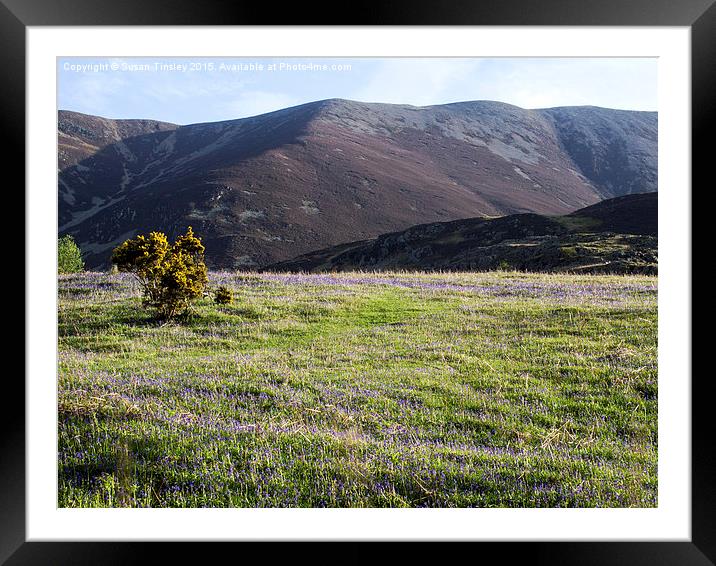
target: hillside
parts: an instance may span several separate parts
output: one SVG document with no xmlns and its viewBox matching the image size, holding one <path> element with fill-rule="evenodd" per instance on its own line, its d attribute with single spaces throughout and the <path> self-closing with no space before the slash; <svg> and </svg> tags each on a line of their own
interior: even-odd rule
<svg viewBox="0 0 716 566">
<path fill-rule="evenodd" d="M 613 198 L 562 216 L 548 216 L 533 214 L 519 214 L 490 219 L 475 218 L 442 223 L 421 224 L 404 231 L 386 234 L 374 239 L 346 244 L 314 252 L 268 266 L 266 270 L 313 272 L 367 270 L 418 270 L 479 271 L 503 268 L 531 271 L 552 271 L 628 273 L 656 274 L 657 270 L 657 193 L 647 193 Z"/>
<path fill-rule="evenodd" d="M 59 218 L 60 234 L 72 234 L 86 255 L 88 266 L 106 266 L 113 247 L 138 233 L 161 229 L 173 237 L 191 224 L 207 246 L 207 262 L 214 268 L 260 267 L 317 249 L 406 229 L 417 224 L 521 213 L 564 214 L 609 197 L 656 190 L 657 115 L 653 112 L 635 112 L 586 107 L 527 110 L 494 101 L 466 102 L 427 107 L 361 103 L 337 99 L 314 102 L 246 119 L 181 126 L 148 120 L 113 120 L 63 111 L 58 115 Z"/>
</svg>

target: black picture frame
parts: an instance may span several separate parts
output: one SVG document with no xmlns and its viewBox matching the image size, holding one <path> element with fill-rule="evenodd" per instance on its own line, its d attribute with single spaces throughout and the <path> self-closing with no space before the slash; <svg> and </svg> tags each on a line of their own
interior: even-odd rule
<svg viewBox="0 0 716 566">
<path fill-rule="evenodd" d="M 710 138 L 714 128 L 716 87 L 716 0 L 509 0 L 430 2 L 426 0 L 396 0 L 383 4 L 353 3 L 348 11 L 341 12 L 334 3 L 287 4 L 279 8 L 274 4 L 215 1 L 161 0 L 0 0 L 0 116 L 5 147 L 2 154 L 7 191 L 19 197 L 18 187 L 25 186 L 24 159 L 25 145 L 25 33 L 28 26 L 113 25 L 319 25 L 468 25 L 497 26 L 510 25 L 621 26 L 685 26 L 691 29 L 692 85 L 692 185 L 706 183 L 710 165 Z M 477 561 L 499 557 L 500 562 L 550 564 L 701 565 L 716 564 L 716 429 L 711 413 L 711 372 L 705 371 L 682 376 L 691 381 L 692 403 L 692 534 L 690 542 L 479 542 L 477 547 L 437 547 L 438 552 L 466 552 Z M 251 557 L 240 543 L 27 542 L 25 535 L 25 403 L 25 386 L 14 371 L 4 374 L 0 462 L 0 561 L 11 566 L 30 564 L 136 564 L 161 559 L 161 563 L 211 563 L 222 554 L 236 560 Z M 384 550 L 386 545 L 353 542 L 339 543 L 342 547 L 326 549 L 323 541 L 322 557 L 364 559 Z M 290 545 L 290 551 L 315 556 L 314 542 L 273 544 L 270 559 Z M 403 560 L 423 548 L 418 545 L 401 551 Z M 262 550 L 263 543 L 245 543 L 249 552 Z M 11 211 L 25 210 L 24 199 L 18 198 Z"/>
</svg>

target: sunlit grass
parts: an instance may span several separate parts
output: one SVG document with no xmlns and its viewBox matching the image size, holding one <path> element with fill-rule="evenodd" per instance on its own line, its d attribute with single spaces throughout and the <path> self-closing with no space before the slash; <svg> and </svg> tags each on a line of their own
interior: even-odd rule
<svg viewBox="0 0 716 566">
<path fill-rule="evenodd" d="M 98 273 L 59 276 L 59 506 L 252 507 L 502 506 L 507 507 L 576 506 L 653 507 L 657 502 L 657 305 L 656 277 L 541 275 L 517 273 L 440 274 L 364 273 L 301 275 L 221 272 L 209 274 L 212 286 L 227 285 L 235 295 L 232 305 L 217 305 L 204 298 L 188 322 L 159 325 L 141 306 L 139 291 L 127 276 Z"/>
</svg>

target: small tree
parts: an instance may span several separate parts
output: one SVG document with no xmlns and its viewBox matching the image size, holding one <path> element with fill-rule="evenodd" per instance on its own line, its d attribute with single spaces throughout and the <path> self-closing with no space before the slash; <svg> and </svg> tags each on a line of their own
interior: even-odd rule
<svg viewBox="0 0 716 566">
<path fill-rule="evenodd" d="M 72 273 L 84 271 L 84 263 L 81 256 L 81 251 L 75 242 L 72 236 L 68 234 L 58 239 L 58 273 Z"/>
<path fill-rule="evenodd" d="M 169 319 L 187 311 L 192 301 L 201 296 L 208 281 L 207 270 L 204 260 L 204 247 L 189 226 L 185 235 L 179 236 L 173 245 L 169 245 L 166 235 L 160 232 L 152 232 L 147 236 L 141 235 L 126 241 L 113 250 L 112 261 L 120 271 L 129 272 L 135 275 L 142 286 L 144 296 L 143 305 L 156 309 L 160 318 Z"/>
</svg>

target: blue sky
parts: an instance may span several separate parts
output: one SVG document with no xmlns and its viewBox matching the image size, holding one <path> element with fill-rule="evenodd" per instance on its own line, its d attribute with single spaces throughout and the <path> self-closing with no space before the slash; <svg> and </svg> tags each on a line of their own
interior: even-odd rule
<svg viewBox="0 0 716 566">
<path fill-rule="evenodd" d="M 325 98 L 343 98 L 367 102 L 401 103 L 422 106 L 468 100 L 496 100 L 527 108 L 579 105 L 590 105 L 633 110 L 657 110 L 657 58 L 647 58 L 282 58 L 58 58 L 58 108 L 113 118 L 145 118 L 184 124 L 242 118 Z"/>
</svg>

